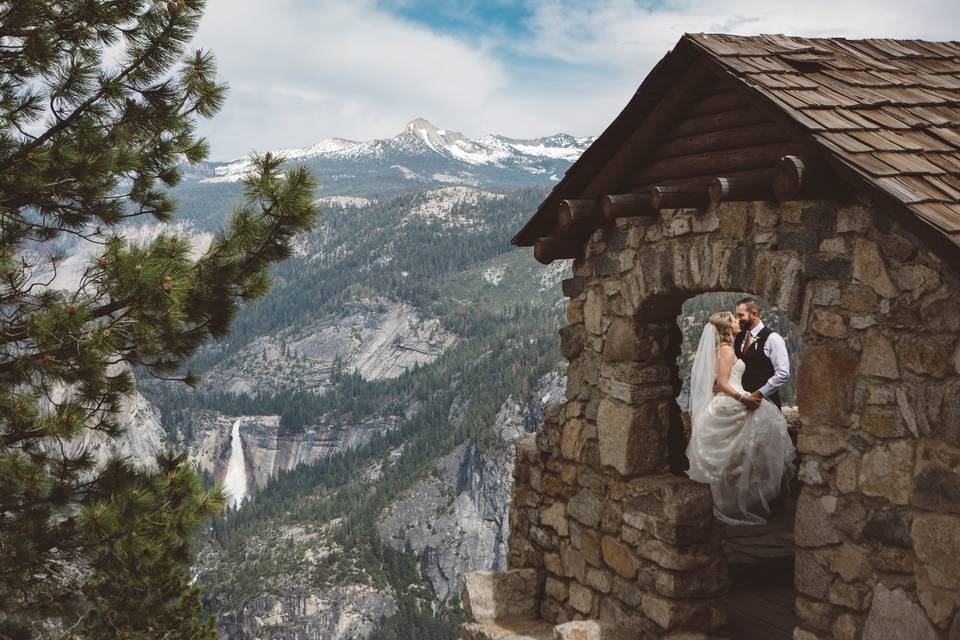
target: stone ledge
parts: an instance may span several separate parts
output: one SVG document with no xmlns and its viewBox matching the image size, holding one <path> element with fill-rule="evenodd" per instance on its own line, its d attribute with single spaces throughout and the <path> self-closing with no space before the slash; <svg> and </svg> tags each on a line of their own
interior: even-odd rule
<svg viewBox="0 0 960 640">
<path fill-rule="evenodd" d="M 639 630 L 627 628 L 619 624 L 599 622 L 595 620 L 573 621 L 554 626 L 539 620 L 519 620 L 494 623 L 466 623 L 461 628 L 461 640 L 639 640 L 641 636 Z"/>
<path fill-rule="evenodd" d="M 466 573 L 463 596 L 463 606 L 467 622 L 484 623 L 493 623 L 505 620 L 533 620 L 537 618 L 539 597 L 539 577 L 536 569 L 516 569 L 502 572 L 484 571 Z"/>
<path fill-rule="evenodd" d="M 537 620 L 523 620 L 518 621 L 495 623 L 467 623 L 461 626 L 461 640 L 554 640 L 553 625 Z"/>
<path fill-rule="evenodd" d="M 640 640 L 641 636 L 639 629 L 629 629 L 622 624 L 602 622 L 594 620 L 568 622 L 555 626 L 553 640 Z"/>
</svg>

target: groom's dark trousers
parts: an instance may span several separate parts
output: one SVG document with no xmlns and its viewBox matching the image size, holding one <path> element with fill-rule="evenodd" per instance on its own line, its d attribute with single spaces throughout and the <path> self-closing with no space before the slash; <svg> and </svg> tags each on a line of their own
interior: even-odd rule
<svg viewBox="0 0 960 640">
<path fill-rule="evenodd" d="M 765 326 L 759 333 L 745 353 L 742 348 L 748 331 L 741 331 L 737 336 L 734 342 L 734 349 L 737 357 L 745 361 L 745 368 L 742 380 L 742 387 L 749 392 L 755 392 L 765 385 L 775 372 L 774 366 L 770 358 L 765 354 L 764 350 L 767 339 L 773 332 L 770 328 Z M 782 409 L 779 390 L 768 397 L 777 407 Z"/>
</svg>

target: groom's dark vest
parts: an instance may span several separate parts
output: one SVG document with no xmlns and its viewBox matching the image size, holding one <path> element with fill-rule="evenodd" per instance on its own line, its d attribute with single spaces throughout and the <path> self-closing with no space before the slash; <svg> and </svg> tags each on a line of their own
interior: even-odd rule
<svg viewBox="0 0 960 640">
<path fill-rule="evenodd" d="M 742 381 L 743 389 L 749 392 L 760 390 L 776 372 L 774 366 L 770 358 L 765 354 L 764 349 L 767 339 L 773 332 L 769 327 L 765 326 L 758 334 L 745 354 L 742 349 L 747 332 L 743 331 L 738 334 L 734 342 L 735 355 L 746 363 Z M 781 408 L 781 399 L 779 390 L 767 398 Z"/>
</svg>

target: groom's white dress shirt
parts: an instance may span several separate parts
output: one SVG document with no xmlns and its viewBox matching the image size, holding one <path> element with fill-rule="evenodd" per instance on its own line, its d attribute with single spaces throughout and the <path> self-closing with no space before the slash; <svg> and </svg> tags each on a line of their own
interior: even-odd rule
<svg viewBox="0 0 960 640">
<path fill-rule="evenodd" d="M 782 387 L 790 379 L 790 367 L 788 354 L 785 341 L 782 336 L 774 332 L 768 336 L 764 346 L 764 354 L 770 359 L 774 369 L 774 375 L 758 390 L 764 397 L 768 397 Z M 753 344 L 758 336 L 765 326 L 762 321 L 751 330 Z"/>
</svg>

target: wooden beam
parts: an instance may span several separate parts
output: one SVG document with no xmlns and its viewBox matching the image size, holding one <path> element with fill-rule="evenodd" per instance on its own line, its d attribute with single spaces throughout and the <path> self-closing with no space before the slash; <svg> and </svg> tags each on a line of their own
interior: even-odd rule
<svg viewBox="0 0 960 640">
<path fill-rule="evenodd" d="M 728 149 L 755 147 L 759 145 L 788 141 L 792 139 L 781 128 L 775 124 L 767 122 L 720 131 L 715 131 L 674 139 L 660 146 L 651 159 L 656 160 L 677 157 L 698 153 Z"/>
<path fill-rule="evenodd" d="M 647 190 L 641 193 L 631 194 L 608 195 L 600 199 L 604 219 L 608 224 L 619 218 L 630 218 L 641 217 L 654 219 L 658 210 L 651 205 L 651 192 Z"/>
<path fill-rule="evenodd" d="M 657 186 L 651 188 L 651 206 L 657 210 L 664 209 L 695 208 L 706 207 L 709 203 L 709 187 L 705 185 L 695 185 Z"/>
<path fill-rule="evenodd" d="M 752 106 L 748 106 L 740 109 L 690 117 L 680 122 L 667 132 L 666 139 L 672 139 L 694 135 L 707 132 L 723 130 L 766 122 L 768 118 L 760 111 Z"/>
<path fill-rule="evenodd" d="M 805 147 L 801 144 L 794 142 L 788 142 L 737 149 L 708 152 L 653 161 L 642 168 L 637 174 L 634 181 L 641 184 L 657 182 L 663 180 L 710 174 L 721 176 L 729 172 L 768 167 L 785 155 L 804 155 Z"/>
<path fill-rule="evenodd" d="M 562 201 L 558 210 L 557 223 L 557 228 L 564 234 L 575 232 L 591 231 L 604 225 L 602 213 L 596 201 L 591 199 L 569 199 Z"/>
<path fill-rule="evenodd" d="M 804 187 L 804 183 L 810 180 L 809 172 L 803 159 L 793 155 L 786 155 L 776 164 L 773 186 L 776 197 L 782 201 L 794 199 Z"/>
<path fill-rule="evenodd" d="M 711 114 L 738 109 L 748 105 L 748 103 L 739 89 L 732 89 L 708 96 L 699 101 L 690 108 L 687 112 L 686 116 L 697 116 Z"/>
<path fill-rule="evenodd" d="M 534 242 L 534 256 L 537 261 L 546 265 L 558 259 L 579 259 L 583 257 L 586 238 L 581 238 L 561 236 L 548 236 L 539 238 Z"/>
<path fill-rule="evenodd" d="M 721 202 L 766 201 L 774 200 L 773 177 L 773 170 L 763 171 L 759 175 L 748 177 L 717 177 L 710 186 L 710 202 L 713 207 Z"/>
</svg>

